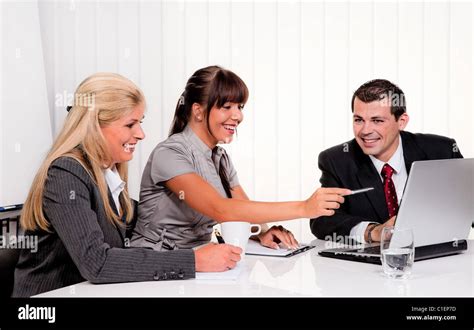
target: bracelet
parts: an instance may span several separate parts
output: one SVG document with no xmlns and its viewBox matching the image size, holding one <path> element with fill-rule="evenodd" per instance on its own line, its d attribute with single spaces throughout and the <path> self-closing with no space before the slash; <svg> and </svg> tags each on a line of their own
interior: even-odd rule
<svg viewBox="0 0 474 330">
<path fill-rule="evenodd" d="M 368 243 L 371 244 L 373 243 L 372 236 L 371 238 L 372 231 L 380 224 L 375 224 L 369 228 L 368 233 Z"/>
</svg>

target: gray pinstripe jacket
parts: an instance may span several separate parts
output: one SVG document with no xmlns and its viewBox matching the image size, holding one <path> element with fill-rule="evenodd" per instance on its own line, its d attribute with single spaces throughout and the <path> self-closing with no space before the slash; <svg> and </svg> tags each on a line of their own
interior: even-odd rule
<svg viewBox="0 0 474 330">
<path fill-rule="evenodd" d="M 87 280 L 93 283 L 104 283 L 195 278 L 195 265 L 194 252 L 190 250 L 180 250 L 159 252 L 144 248 L 125 248 L 125 226 L 121 228 L 112 224 L 106 217 L 104 206 L 97 187 L 85 170 L 77 161 L 71 158 L 62 157 L 53 162 L 48 171 L 43 202 L 45 216 L 50 223 L 51 233 L 40 231 L 31 232 L 27 231 L 24 235 L 38 235 L 37 253 L 32 250 L 22 250 L 15 271 L 13 297 L 21 297 L 30 296 Z M 109 191 L 109 201 L 115 211 L 115 206 Z"/>
</svg>

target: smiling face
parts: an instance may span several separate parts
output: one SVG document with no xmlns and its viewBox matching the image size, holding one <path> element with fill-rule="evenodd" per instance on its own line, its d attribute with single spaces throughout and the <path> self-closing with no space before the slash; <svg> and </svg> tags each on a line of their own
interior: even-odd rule
<svg viewBox="0 0 474 330">
<path fill-rule="evenodd" d="M 145 107 L 143 103 L 140 103 L 129 113 L 121 118 L 106 125 L 100 128 L 105 139 L 110 155 L 113 164 L 118 163 L 126 162 L 132 159 L 136 144 L 145 137 L 145 135 L 141 127 L 141 122 L 144 117 L 144 113 Z"/>
<path fill-rule="evenodd" d="M 221 108 L 219 108 L 216 106 L 212 107 L 209 113 L 209 130 L 214 140 L 215 144 L 220 143 L 228 143 L 232 142 L 234 134 L 236 133 L 237 126 L 241 123 L 243 119 L 243 115 L 242 111 L 245 104 L 240 103 L 230 102 L 225 102 Z"/>
<path fill-rule="evenodd" d="M 215 104 L 207 114 L 203 107 L 196 102 L 193 106 L 193 115 L 189 123 L 192 129 L 207 146 L 212 149 L 219 143 L 231 143 L 236 132 L 237 127 L 243 120 L 243 114 L 242 112 L 244 105 L 243 103 L 229 102 L 225 102 L 220 109 Z"/>
<path fill-rule="evenodd" d="M 366 155 L 372 155 L 383 162 L 387 162 L 395 152 L 399 143 L 399 132 L 405 128 L 409 119 L 408 115 L 404 112 L 397 121 L 390 110 L 390 103 L 384 99 L 367 103 L 362 102 L 357 96 L 354 100 L 353 125 L 354 136 L 358 144 Z"/>
</svg>

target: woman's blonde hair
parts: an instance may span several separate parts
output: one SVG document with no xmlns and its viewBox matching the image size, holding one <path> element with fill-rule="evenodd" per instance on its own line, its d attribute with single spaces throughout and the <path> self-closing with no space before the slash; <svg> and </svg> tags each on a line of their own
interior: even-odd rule
<svg viewBox="0 0 474 330">
<path fill-rule="evenodd" d="M 128 175 L 128 168 L 127 163 L 120 163 L 116 164 L 117 171 L 126 185 L 120 197 L 121 207 L 120 217 L 116 215 L 109 203 L 108 190 L 103 171 L 107 167 L 112 164 L 105 139 L 100 128 L 132 112 L 135 107 L 145 103 L 142 91 L 132 82 L 119 74 L 109 73 L 96 73 L 85 79 L 78 87 L 75 93 L 73 106 L 70 110 L 63 127 L 35 177 L 22 211 L 21 218 L 21 225 L 26 230 L 41 230 L 49 231 L 49 224 L 43 212 L 43 195 L 49 167 L 57 158 L 65 156 L 76 159 L 85 169 L 97 185 L 104 205 L 106 214 L 110 221 L 118 225 L 122 225 L 121 217 L 126 213 L 126 221 L 130 222 L 133 216 L 133 210 L 127 189 Z"/>
</svg>

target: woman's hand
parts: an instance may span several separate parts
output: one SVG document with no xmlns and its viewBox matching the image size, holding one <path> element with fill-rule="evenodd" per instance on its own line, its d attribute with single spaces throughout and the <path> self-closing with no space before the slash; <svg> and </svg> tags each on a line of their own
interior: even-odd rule
<svg viewBox="0 0 474 330">
<path fill-rule="evenodd" d="M 280 225 L 281 226 L 273 226 L 268 230 L 258 235 L 261 245 L 275 249 L 279 249 L 279 242 L 283 243 L 286 247 L 290 249 L 294 249 L 298 248 L 299 244 L 296 240 L 291 232 Z"/>
<path fill-rule="evenodd" d="M 342 188 L 319 188 L 313 193 L 311 197 L 304 202 L 304 217 L 311 218 L 316 218 L 322 216 L 330 216 L 334 215 L 335 211 L 334 210 L 339 208 L 341 204 L 345 202 L 343 196 L 351 194 L 351 190 Z"/>
<path fill-rule="evenodd" d="M 220 244 L 210 243 L 194 251 L 195 255 L 195 268 L 197 272 L 220 272 L 225 271 L 231 269 L 235 267 L 237 263 L 241 258 L 242 249 L 238 247 L 232 245 L 226 244 Z"/>
</svg>

